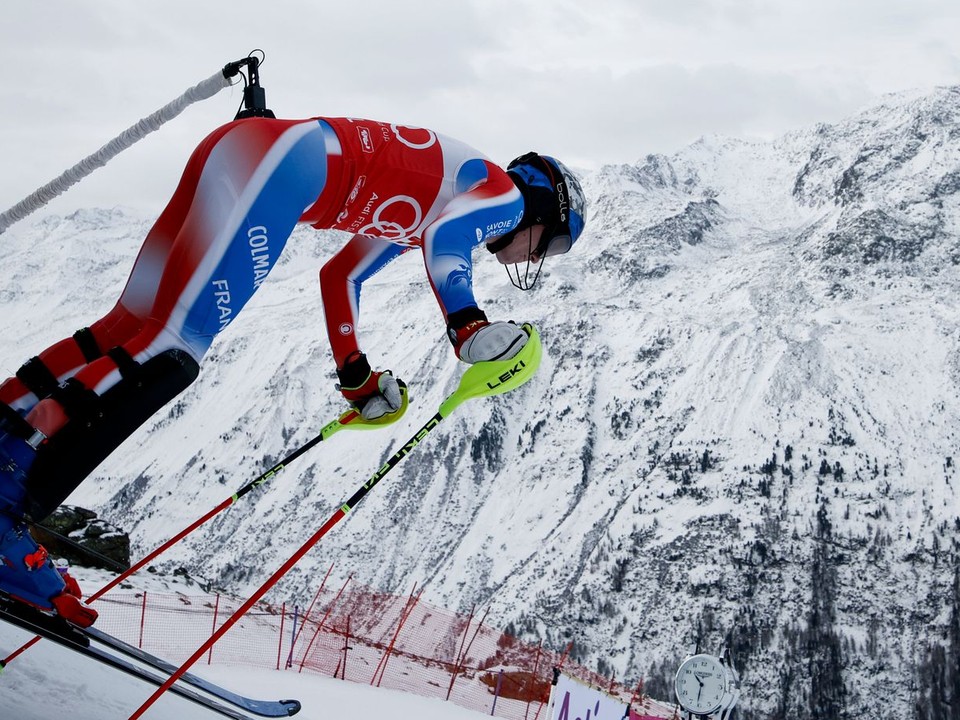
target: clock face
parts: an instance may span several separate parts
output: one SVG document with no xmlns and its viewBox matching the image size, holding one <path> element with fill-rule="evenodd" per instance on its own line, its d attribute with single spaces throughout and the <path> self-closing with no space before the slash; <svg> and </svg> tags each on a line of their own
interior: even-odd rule
<svg viewBox="0 0 960 720">
<path fill-rule="evenodd" d="M 726 676 L 724 667 L 715 656 L 700 654 L 691 657 L 684 661 L 678 671 L 675 682 L 675 690 L 679 702 L 684 709 L 697 714 L 709 714 L 719 709 L 726 690 Z"/>
</svg>

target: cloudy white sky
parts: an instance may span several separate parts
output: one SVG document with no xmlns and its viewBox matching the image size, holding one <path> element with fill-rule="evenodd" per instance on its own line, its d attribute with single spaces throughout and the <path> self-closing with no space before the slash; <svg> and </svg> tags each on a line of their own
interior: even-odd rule
<svg viewBox="0 0 960 720">
<path fill-rule="evenodd" d="M 633 162 L 651 152 L 670 153 L 706 134 L 773 137 L 814 122 L 839 120 L 886 93 L 960 83 L 960 3 L 955 0 L 430 0 L 326 2 L 319 0 L 136 0 L 8 0 L 3 4 L 0 37 L 4 107 L 0 123 L 5 172 L 0 175 L 0 211 L 6 209 L 137 121 L 256 47 L 267 52 L 261 75 L 270 107 L 280 116 L 350 115 L 424 126 L 461 138 L 502 163 L 531 148 L 587 169 L 614 162 Z M 77 207 L 126 205 L 158 213 L 171 194 L 190 151 L 209 130 L 232 118 L 242 94 L 232 87 L 191 109 L 49 206 L 52 211 L 67 212 Z"/>
</svg>

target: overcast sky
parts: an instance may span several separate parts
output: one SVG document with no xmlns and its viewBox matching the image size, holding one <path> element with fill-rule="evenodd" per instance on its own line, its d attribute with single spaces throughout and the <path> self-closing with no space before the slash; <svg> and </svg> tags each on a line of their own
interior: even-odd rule
<svg viewBox="0 0 960 720">
<path fill-rule="evenodd" d="M 152 0 L 5 0 L 0 27 L 3 109 L 0 138 L 5 170 L 0 177 L 0 212 L 218 69 L 260 47 L 267 53 L 261 74 L 269 105 L 280 117 L 347 115 L 429 127 L 470 143 L 501 164 L 530 149 L 552 154 L 577 167 L 592 169 L 606 163 L 633 162 L 652 152 L 670 153 L 706 134 L 773 137 L 818 121 L 836 121 L 887 93 L 960 83 L 960 2 L 954 0 L 383 0 L 327 2 L 320 0 Z M 62 214 L 78 207 L 125 205 L 158 213 L 172 193 L 189 153 L 204 135 L 233 116 L 242 96 L 237 87 L 195 106 L 77 186 L 48 209 Z"/>
</svg>

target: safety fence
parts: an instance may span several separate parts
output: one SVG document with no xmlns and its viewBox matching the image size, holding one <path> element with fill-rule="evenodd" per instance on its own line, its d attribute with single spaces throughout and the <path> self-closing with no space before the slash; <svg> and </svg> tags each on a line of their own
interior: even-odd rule
<svg viewBox="0 0 960 720">
<path fill-rule="evenodd" d="M 252 666 L 313 673 L 447 700 L 461 706 L 498 717 L 519 720 L 546 720 L 549 696 L 555 668 L 624 700 L 636 714 L 657 718 L 675 718 L 672 708 L 643 696 L 642 685 L 627 686 L 611 678 L 605 678 L 571 660 L 572 644 L 561 651 L 523 642 L 488 625 L 486 610 L 456 613 L 427 604 L 416 587 L 406 596 L 381 593 L 348 580 L 334 583 L 329 572 L 307 607 L 265 602 L 251 609 L 209 652 L 204 660 L 208 664 Z M 224 595 L 190 595 L 116 589 L 96 602 L 100 615 L 97 627 L 131 644 L 180 664 L 189 657 L 243 602 Z"/>
</svg>

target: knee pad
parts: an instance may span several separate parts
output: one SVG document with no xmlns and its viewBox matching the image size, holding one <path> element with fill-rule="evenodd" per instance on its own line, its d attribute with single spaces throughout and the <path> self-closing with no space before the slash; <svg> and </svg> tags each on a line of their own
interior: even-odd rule
<svg viewBox="0 0 960 720">
<path fill-rule="evenodd" d="M 121 366 L 121 380 L 101 396 L 68 381 L 61 390 L 70 418 L 66 425 L 40 446 L 26 479 L 26 512 L 34 521 L 40 521 L 56 509 L 83 480 L 115 449 L 158 410 L 192 383 L 199 373 L 199 364 L 187 353 L 177 348 L 162 353 L 141 364 L 134 363 Z"/>
</svg>

